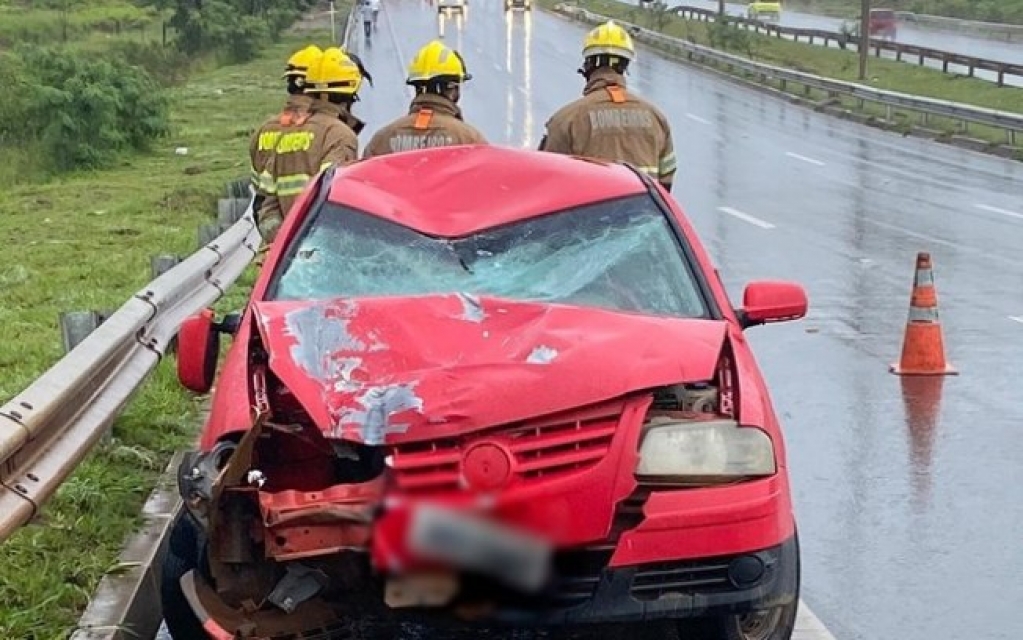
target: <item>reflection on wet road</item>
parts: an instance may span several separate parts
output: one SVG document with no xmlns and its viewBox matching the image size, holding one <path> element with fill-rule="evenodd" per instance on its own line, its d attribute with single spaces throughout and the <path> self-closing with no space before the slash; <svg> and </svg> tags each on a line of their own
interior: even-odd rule
<svg viewBox="0 0 1023 640">
<path fill-rule="evenodd" d="M 951 32 L 928 29 L 901 21 L 898 26 L 898 42 L 1015 64 L 1023 64 L 1023 42 L 1004 42 Z M 785 9 L 779 24 L 789 27 L 838 31 L 846 20 L 809 14 Z M 717 10 L 717 2 L 712 0 L 688 0 L 680 4 L 703 8 Z M 728 14 L 745 16 L 747 7 L 742 4 L 727 3 L 725 8 Z M 628 4 L 635 4 L 633 0 L 629 0 Z"/>
</svg>

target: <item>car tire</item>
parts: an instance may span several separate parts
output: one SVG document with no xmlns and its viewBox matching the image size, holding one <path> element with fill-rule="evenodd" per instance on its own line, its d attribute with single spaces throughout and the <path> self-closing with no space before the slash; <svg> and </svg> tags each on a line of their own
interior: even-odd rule
<svg viewBox="0 0 1023 640">
<path fill-rule="evenodd" d="M 160 592 L 163 617 L 171 637 L 175 640 L 195 640 L 208 637 L 184 595 L 180 583 L 180 578 L 189 571 L 198 568 L 205 551 L 205 536 L 188 515 L 182 512 L 177 517 L 172 527 L 168 542 L 167 552 L 163 560 L 160 581 Z"/>
</svg>

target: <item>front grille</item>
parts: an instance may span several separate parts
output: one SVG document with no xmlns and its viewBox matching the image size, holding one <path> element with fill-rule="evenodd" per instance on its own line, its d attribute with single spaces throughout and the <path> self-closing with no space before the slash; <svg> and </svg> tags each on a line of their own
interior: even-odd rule
<svg viewBox="0 0 1023 640">
<path fill-rule="evenodd" d="M 392 451 L 392 466 L 398 488 L 409 493 L 448 491 L 460 488 L 460 466 L 464 452 L 475 443 L 486 440 L 503 444 L 514 457 L 513 474 L 519 482 L 550 478 L 577 472 L 597 464 L 608 453 L 624 405 L 620 401 L 587 409 L 487 430 L 461 437 L 398 445 Z"/>
</svg>

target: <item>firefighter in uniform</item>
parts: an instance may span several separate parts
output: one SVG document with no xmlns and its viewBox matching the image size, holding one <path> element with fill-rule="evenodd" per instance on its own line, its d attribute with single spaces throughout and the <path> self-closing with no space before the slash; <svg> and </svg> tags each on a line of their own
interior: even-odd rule
<svg viewBox="0 0 1023 640">
<path fill-rule="evenodd" d="M 629 64 L 636 57 L 631 37 L 625 29 L 611 20 L 591 30 L 586 36 L 582 53 L 585 62 L 579 71 L 586 79 L 583 96 L 557 111 L 546 124 L 546 133 L 540 144 L 539 150 L 603 159 L 612 162 L 629 163 L 658 181 L 670 192 L 676 168 L 676 161 L 669 122 L 657 107 L 627 91 L 624 75 Z"/>
<path fill-rule="evenodd" d="M 478 130 L 464 121 L 458 104 L 462 83 L 471 78 L 459 53 L 435 39 L 419 51 L 409 65 L 407 83 L 415 88 L 416 94 L 411 103 L 408 114 L 381 128 L 366 145 L 363 158 L 416 149 L 466 144 L 487 144 L 486 139 Z"/>
<path fill-rule="evenodd" d="M 363 77 L 358 64 L 338 48 L 329 48 L 317 59 L 311 62 L 306 77 L 305 93 L 314 98 L 309 113 L 301 117 L 278 139 L 271 157 L 268 170 L 273 182 L 273 189 L 263 203 L 259 213 L 259 227 L 266 241 L 270 242 L 296 199 L 315 175 L 332 164 L 350 164 L 358 159 L 358 134 L 365 124 L 351 113 L 352 104 L 357 100 Z"/>
<path fill-rule="evenodd" d="M 256 198 L 253 208 L 257 213 L 262 202 L 273 187 L 267 165 L 281 133 L 290 127 L 309 111 L 312 104 L 312 98 L 304 94 L 305 77 L 310 61 L 322 55 L 322 50 L 313 44 L 293 54 L 289 59 L 284 75 L 288 97 L 283 110 L 278 114 L 265 121 L 253 135 L 250 141 L 251 184 L 256 193 Z"/>
</svg>

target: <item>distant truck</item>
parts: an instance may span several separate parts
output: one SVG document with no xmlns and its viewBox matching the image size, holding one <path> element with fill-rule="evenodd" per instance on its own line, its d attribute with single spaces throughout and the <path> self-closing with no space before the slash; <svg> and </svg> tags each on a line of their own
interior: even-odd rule
<svg viewBox="0 0 1023 640">
<path fill-rule="evenodd" d="M 504 11 L 510 11 L 516 9 L 521 9 L 527 11 L 531 11 L 532 7 L 532 0 L 504 0 Z"/>
<path fill-rule="evenodd" d="M 781 18 L 782 7 L 780 0 L 754 0 L 747 5 L 746 15 L 750 20 L 762 20 L 766 21 L 779 22 Z"/>
</svg>

